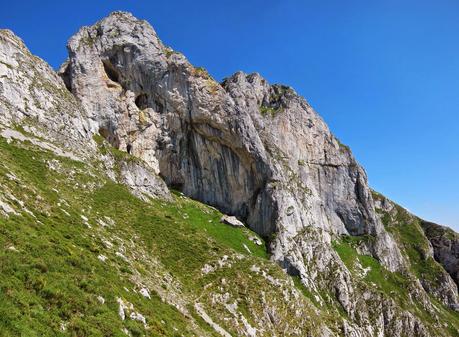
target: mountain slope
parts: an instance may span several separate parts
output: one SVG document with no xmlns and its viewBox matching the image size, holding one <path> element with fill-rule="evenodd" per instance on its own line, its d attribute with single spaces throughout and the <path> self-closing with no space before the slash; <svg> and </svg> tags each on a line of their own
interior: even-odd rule
<svg viewBox="0 0 459 337">
<path fill-rule="evenodd" d="M 318 315 L 306 299 L 301 299 L 300 294 L 279 268 L 267 260 L 264 245 L 258 246 L 250 239 L 258 236 L 246 229 L 235 228 L 219 223 L 221 213 L 177 194 L 172 202 L 150 200 L 146 202 L 133 197 L 126 188 L 106 178 L 97 163 L 90 165 L 64 158 L 24 142 L 2 139 L 0 143 L 2 164 L 1 169 L 1 183 L 4 200 L 10 207 L 1 219 L 2 230 L 1 241 L 1 289 L 2 335 L 52 335 L 60 330 L 62 335 L 95 336 L 122 335 L 124 329 L 135 335 L 142 335 L 146 332 L 153 335 L 212 335 L 208 328 L 197 313 L 197 307 L 204 312 L 211 310 L 213 315 L 229 306 L 236 312 L 228 317 L 234 321 L 222 324 L 237 332 L 245 318 L 235 310 L 251 314 L 246 320 L 255 326 L 264 325 L 260 297 L 275 317 L 290 317 L 288 322 L 284 320 L 272 329 L 279 332 L 293 324 L 296 329 L 310 329 L 312 324 L 305 320 L 306 315 Z M 288 297 L 296 298 L 299 305 L 294 308 L 288 304 Z M 124 307 L 124 321 L 118 312 Z M 254 318 L 262 322 L 256 325 Z"/>
<path fill-rule="evenodd" d="M 150 25 L 126 13 L 116 12 L 91 27 L 84 27 L 68 42 L 69 57 L 57 75 L 43 61 L 30 54 L 22 42 L 9 31 L 0 31 L 0 134 L 1 176 L 0 213 L 2 253 L 2 333 L 6 335 L 154 335 L 339 336 L 456 336 L 459 328 L 458 298 L 453 250 L 448 250 L 429 225 L 369 188 L 365 173 L 346 146 L 342 145 L 306 101 L 287 86 L 268 84 L 260 75 L 237 73 L 218 84 L 204 69 L 191 66 L 184 56 L 164 46 Z M 250 228 L 234 228 L 219 222 L 222 212 L 235 215 Z M 216 207 L 220 211 L 188 198 Z"/>
</svg>

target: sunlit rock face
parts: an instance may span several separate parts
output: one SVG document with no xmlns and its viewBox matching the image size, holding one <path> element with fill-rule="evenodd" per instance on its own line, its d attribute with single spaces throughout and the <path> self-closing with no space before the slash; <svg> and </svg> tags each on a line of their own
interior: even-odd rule
<svg viewBox="0 0 459 337">
<path fill-rule="evenodd" d="M 21 39 L 12 32 L 4 29 L 0 31 L 0 123 L 5 126 L 19 125 L 44 137 L 57 139 L 67 148 L 83 146 L 87 137 L 89 127 L 86 118 L 82 112 L 82 108 L 78 101 L 66 88 L 62 80 L 46 62 L 31 54 Z"/>
<path fill-rule="evenodd" d="M 84 27 L 68 41 L 69 59 L 62 67 L 61 73 L 69 88 L 83 104 L 92 122 L 92 131 L 100 133 L 116 147 L 143 159 L 170 185 L 197 199 L 215 206 L 246 221 L 250 227 L 266 237 L 278 232 L 272 247 L 276 259 L 284 259 L 290 247 L 288 240 L 309 226 L 321 228 L 328 232 L 359 235 L 369 234 L 378 238 L 372 252 L 391 270 L 400 269 L 403 264 L 399 252 L 375 215 L 373 203 L 364 170 L 357 164 L 347 147 L 340 144 L 314 110 L 290 88 L 278 85 L 271 86 L 257 74 L 246 75 L 238 72 L 219 85 L 203 69 L 194 67 L 180 54 L 164 46 L 150 25 L 126 13 L 117 12 L 91 27 Z M 385 251 L 382 246 L 393 248 Z"/>
</svg>

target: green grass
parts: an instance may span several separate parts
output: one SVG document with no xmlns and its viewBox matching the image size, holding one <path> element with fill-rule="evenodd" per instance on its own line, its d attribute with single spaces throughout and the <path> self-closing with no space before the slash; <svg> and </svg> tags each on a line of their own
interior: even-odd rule
<svg viewBox="0 0 459 337">
<path fill-rule="evenodd" d="M 128 244 L 127 255 L 137 256 L 146 252 L 159 259 L 166 272 L 182 283 L 185 299 L 201 290 L 202 280 L 201 269 L 204 264 L 222 255 L 238 253 L 256 260 L 268 262 L 265 244 L 257 246 L 248 238 L 257 235 L 245 228 L 236 228 L 220 223 L 221 212 L 175 193 L 173 202 L 154 200 L 145 202 L 133 196 L 126 187 L 109 180 L 96 168 L 37 149 L 28 143 L 8 143 L 0 137 L 0 187 L 23 202 L 23 206 L 16 202 L 11 202 L 19 215 L 0 216 L 0 336 L 7 336 L 125 336 L 121 329 L 128 329 L 133 336 L 145 335 L 146 331 L 141 323 L 130 319 L 123 321 L 118 317 L 118 297 L 133 304 L 136 310 L 146 316 L 149 327 L 148 333 L 157 336 L 193 335 L 188 318 L 166 303 L 151 289 L 151 301 L 134 292 L 137 287 L 132 278 L 137 272 L 146 277 L 153 273 L 146 260 L 129 263 L 114 254 L 116 248 Z M 96 220 L 107 216 L 114 220 L 114 226 L 101 229 Z M 104 237 L 113 242 L 115 248 L 108 250 L 103 241 Z M 101 254 L 107 257 L 105 264 L 97 258 Z M 90 229 L 84 222 L 81 215 L 87 216 Z M 49 169 L 50 161 L 57 166 L 57 170 Z M 18 181 L 8 178 L 6 174 L 14 174 Z M 105 304 L 99 303 L 97 296 L 103 296 Z M 204 322 L 198 320 L 204 330 L 209 330 Z M 23 207 L 33 212 L 33 216 L 23 211 Z M 132 238 L 136 238 L 134 246 L 128 245 Z M 250 254 L 243 245 L 250 249 Z"/>
<path fill-rule="evenodd" d="M 431 282 L 434 286 L 438 282 L 437 278 L 444 272 L 441 267 L 429 254 L 429 243 L 420 224 L 420 219 L 411 215 L 402 207 L 395 205 L 394 210 L 390 213 L 380 209 L 375 209 L 380 215 L 385 227 L 394 237 L 399 243 L 405 254 L 409 260 L 412 271 L 420 279 Z M 373 198 L 380 201 L 384 198 L 381 194 L 373 191 Z"/>
<path fill-rule="evenodd" d="M 259 107 L 260 112 L 263 116 L 267 116 L 268 115 L 272 117 L 275 117 L 278 113 L 282 112 L 282 108 L 276 108 L 264 106 L 263 105 Z"/>
<path fill-rule="evenodd" d="M 299 326 L 307 333 L 319 328 L 318 322 L 329 322 L 331 326 L 346 315 L 336 303 L 328 303 L 325 308 L 314 309 L 313 304 L 319 307 L 315 296 L 294 277 L 293 282 L 303 295 L 295 298 L 295 306 L 283 297 L 292 291 L 292 283 L 280 267 L 269 261 L 264 241 L 247 228 L 236 228 L 220 223 L 221 212 L 174 192 L 172 201 L 157 200 L 143 201 L 133 196 L 127 188 L 107 178 L 97 162 L 87 164 L 60 157 L 32 146 L 29 142 L 7 142 L 0 137 L 0 180 L 1 196 L 20 214 L 0 217 L 0 336 L 125 336 L 124 328 L 134 336 L 165 336 L 216 335 L 195 311 L 192 305 L 198 300 L 218 324 L 236 336 L 238 330 L 224 305 L 213 300 L 216 294 L 229 294 L 232 303 L 237 302 L 237 309 L 254 327 L 267 306 L 275 309 L 281 319 L 275 327 L 279 334 L 290 326 Z M 357 263 L 370 269 L 362 281 L 401 302 L 405 301 L 406 280 L 402 275 L 388 272 L 373 257 L 357 254 L 356 247 L 369 237 L 348 237 L 334 243 L 334 248 L 352 273 L 357 274 Z M 132 304 L 135 310 L 146 317 L 149 328 L 132 319 L 121 320 L 118 314 L 118 297 Z M 178 296 L 189 311 L 188 317 L 162 299 L 164 295 Z M 117 156 L 101 137 L 96 137 L 101 152 L 111 153 L 116 162 L 131 160 L 124 153 Z M 401 238 L 410 246 L 418 241 L 417 233 L 408 228 L 400 231 Z M 139 282 L 150 289 L 151 299 L 145 298 L 138 293 Z M 229 257 L 229 265 L 220 268 L 218 262 L 225 255 Z M 216 270 L 207 274 L 202 272 L 203 265 L 212 265 Z M 447 319 L 455 314 L 441 307 L 441 315 Z M 250 240 L 253 235 L 264 243 L 260 247 Z M 106 228 L 97 223 L 101 220 L 111 223 L 106 217 L 114 221 Z M 99 254 L 107 257 L 105 263 L 98 259 Z M 126 261 L 116 253 L 125 252 Z M 264 272 L 253 272 L 254 265 Z M 97 296 L 102 296 L 106 302 L 100 303 Z M 20 201 L 9 199 L 11 194 Z M 420 318 L 426 312 L 418 311 Z M 457 326 L 452 319 L 451 327 Z"/>
<path fill-rule="evenodd" d="M 130 280 L 129 267 L 114 256 L 109 257 L 110 263 L 103 264 L 97 257 L 101 252 L 110 256 L 99 240 L 92 236 L 81 218 L 82 209 L 97 206 L 88 204 L 88 193 L 83 189 L 75 189 L 73 184 L 65 184 L 69 176 L 48 169 L 46 161 L 55 159 L 52 154 L 19 147 L 0 139 L 0 155 L 3 163 L 0 168 L 2 186 L 25 202 L 25 206 L 35 214 L 36 218 L 24 212 L 20 215 L 11 215 L 7 218 L 0 216 L 0 318 L 0 336 L 43 336 L 55 334 L 85 336 L 122 336 L 121 328 L 126 327 L 135 335 L 145 330 L 140 323 L 132 320 L 123 322 L 119 319 L 116 298 L 120 297 L 132 303 L 138 311 L 147 316 L 151 333 L 174 336 L 173 326 L 183 331 L 188 331 L 186 319 L 174 308 L 162 302 L 158 296 L 153 293 L 151 301 L 124 289 L 131 289 L 135 287 Z M 73 171 L 82 170 L 74 176 L 79 183 L 91 182 L 84 172 L 86 167 L 81 163 L 59 158 L 61 165 Z M 129 193 L 125 190 L 118 197 L 113 195 L 113 202 L 118 205 L 121 200 L 127 200 Z M 66 200 L 68 215 L 63 212 L 57 204 L 62 200 Z M 12 170 L 21 183 L 5 178 Z M 105 304 L 100 304 L 96 298 L 100 295 L 105 298 Z M 66 332 L 60 332 L 62 323 L 66 323 Z M 52 189 L 59 188 L 59 194 Z"/>
<path fill-rule="evenodd" d="M 441 289 L 442 277 L 445 273 L 442 267 L 434 259 L 429 253 L 429 243 L 420 224 L 420 219 L 412 215 L 402 207 L 396 205 L 390 213 L 381 209 L 375 209 L 379 213 L 386 229 L 391 233 L 398 243 L 403 255 L 408 258 L 410 272 L 416 277 L 423 281 L 423 284 L 428 284 L 430 289 Z M 431 294 L 429 294 L 431 302 L 437 307 L 436 312 L 440 319 L 447 324 L 447 330 L 451 336 L 459 336 L 459 314 L 446 306 Z M 423 320 L 433 325 L 436 323 L 432 316 L 415 303 L 412 307 L 415 313 Z M 377 199 L 382 201 L 384 197 L 378 193 L 373 191 L 373 198 Z M 404 276 L 405 279 L 409 276 Z"/>
<path fill-rule="evenodd" d="M 212 254 L 219 255 L 235 251 L 245 255 L 249 254 L 242 244 L 245 244 L 256 257 L 267 258 L 266 246 L 256 246 L 248 237 L 256 235 L 247 229 L 236 228 L 220 223 L 221 213 L 198 202 L 174 194 L 174 202 L 168 202 L 153 200 L 147 205 L 130 194 L 124 186 L 109 182 L 94 194 L 93 199 L 94 211 L 102 215 L 106 215 L 118 219 L 119 223 L 128 225 L 141 235 L 147 247 L 160 257 L 162 263 L 176 276 L 191 287 L 195 285 L 194 274 L 199 271 Z"/>
<path fill-rule="evenodd" d="M 347 152 L 350 153 L 351 151 L 349 147 L 349 146 L 346 145 L 342 143 L 341 142 L 337 137 L 336 139 L 337 141 L 341 151 L 343 152 Z"/>
<path fill-rule="evenodd" d="M 311 291 L 306 287 L 304 285 L 301 281 L 301 278 L 298 276 L 292 276 L 292 279 L 296 288 L 300 290 L 303 295 L 307 298 L 313 303 L 317 306 L 319 306 L 319 302 L 316 299 Z"/>
<path fill-rule="evenodd" d="M 396 205 L 394 217 L 387 213 L 383 212 L 382 217 L 388 231 L 392 233 L 396 239 L 401 245 L 405 254 L 408 258 L 413 272 L 418 278 L 429 282 L 435 287 L 439 282 L 438 278 L 444 272 L 442 268 L 429 254 L 429 243 L 419 223 L 419 219 L 409 214 L 406 210 Z"/>
<path fill-rule="evenodd" d="M 206 69 L 202 67 L 194 67 L 192 70 L 192 75 L 206 79 L 212 79 L 212 78 Z"/>
<path fill-rule="evenodd" d="M 101 135 L 95 134 L 93 136 L 93 140 L 95 141 L 98 146 L 99 150 L 99 152 L 105 155 L 107 154 L 111 154 L 112 155 L 114 159 L 116 164 L 119 164 L 121 162 L 141 162 L 142 160 L 141 159 L 131 155 L 128 153 L 124 151 L 122 151 L 110 145 Z"/>
<path fill-rule="evenodd" d="M 124 289 L 134 287 L 125 275 L 120 275 L 120 266 L 101 263 L 96 257 L 101 248 L 84 235 L 86 229 L 80 224 L 69 227 L 65 222 L 58 219 L 51 222 L 44 217 L 40 218 L 44 225 L 31 227 L 27 222 L 32 220 L 25 217 L 16 217 L 2 224 L 2 236 L 10 234 L 10 241 L 19 252 L 5 250 L 0 257 L 1 272 L 0 280 L 1 288 L 0 315 L 7 324 L 1 324 L 2 333 L 13 336 L 19 335 L 34 336 L 50 335 L 59 330 L 62 322 L 66 322 L 68 333 L 80 336 L 119 336 L 124 323 L 118 318 L 116 298 L 121 297 L 134 304 L 135 308 L 148 317 L 151 330 L 163 335 L 174 335 L 165 331 L 160 319 L 186 330 L 186 323 L 183 317 L 173 308 L 165 304 L 155 295 L 148 301 Z M 143 326 L 131 321 L 131 329 L 143 330 Z M 106 299 L 105 305 L 100 304 L 96 298 L 100 295 Z"/>
<path fill-rule="evenodd" d="M 363 237 L 344 236 L 340 241 L 336 241 L 332 244 L 335 250 L 351 273 L 355 275 L 359 274 L 363 275 L 363 281 L 372 287 L 374 287 L 386 295 L 397 300 L 402 307 L 406 306 L 407 299 L 406 288 L 409 282 L 407 278 L 400 273 L 396 272 L 390 272 L 382 266 L 378 260 L 371 256 L 358 254 L 356 247 L 364 240 L 370 239 L 370 237 L 363 236 Z M 367 271 L 364 272 L 362 268 Z"/>
<path fill-rule="evenodd" d="M 357 253 L 354 247 L 348 242 L 342 241 L 344 242 L 336 242 L 336 241 L 333 243 L 333 247 L 338 254 L 345 265 L 349 268 L 353 268 L 354 264 L 358 257 Z"/>
<path fill-rule="evenodd" d="M 428 222 L 421 219 L 418 219 L 421 226 L 427 237 L 432 238 L 438 238 L 443 237 L 448 240 L 459 240 L 459 234 L 455 232 L 451 229 L 437 224 Z"/>
</svg>

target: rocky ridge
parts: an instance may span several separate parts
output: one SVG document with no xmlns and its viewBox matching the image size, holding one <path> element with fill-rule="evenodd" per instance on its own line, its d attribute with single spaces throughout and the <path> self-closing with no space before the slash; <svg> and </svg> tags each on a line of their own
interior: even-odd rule
<svg viewBox="0 0 459 337">
<path fill-rule="evenodd" d="M 123 12 L 116 12 L 90 27 L 84 27 L 70 39 L 68 45 L 69 57 L 57 74 L 43 61 L 30 54 L 22 42 L 8 30 L 0 32 L 0 126 L 8 134 L 20 131 L 30 138 L 38 137 L 47 143 L 71 152 L 81 161 L 100 160 L 108 177 L 129 187 L 134 194 L 146 202 L 152 197 L 172 201 L 168 186 L 180 190 L 184 194 L 238 218 L 250 228 L 268 241 L 271 259 L 299 280 L 318 311 L 335 315 L 339 319 L 324 322 L 317 336 L 337 333 L 347 336 L 404 336 L 410 330 L 413 336 L 451 335 L 444 322 L 445 312 L 458 307 L 456 250 L 452 239 L 432 234 L 431 226 L 369 189 L 365 172 L 354 159 L 350 150 L 335 138 L 318 114 L 290 87 L 270 84 L 258 74 L 237 73 L 218 83 L 203 69 L 192 66 L 183 55 L 162 44 L 150 24 Z M 232 335 L 214 321 L 216 317 L 198 304 L 195 308 L 202 318 L 220 335 Z M 256 336 L 258 329 L 243 323 L 238 333 Z M 418 235 L 412 243 L 407 238 L 404 228 L 413 228 Z M 307 327 L 298 323 L 288 328 L 302 335 Z"/>
</svg>

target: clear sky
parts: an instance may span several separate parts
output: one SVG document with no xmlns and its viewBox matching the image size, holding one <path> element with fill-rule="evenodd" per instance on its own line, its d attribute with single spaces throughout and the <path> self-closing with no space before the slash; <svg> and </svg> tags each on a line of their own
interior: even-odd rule
<svg viewBox="0 0 459 337">
<path fill-rule="evenodd" d="M 0 0 L 0 27 L 11 29 L 24 40 L 33 53 L 43 58 L 56 68 L 66 59 L 65 41 L 82 26 L 91 24 L 114 10 L 127 10 L 151 23 L 165 44 L 185 54 L 194 65 L 206 67 L 214 77 L 219 80 L 239 70 L 260 73 L 271 83 L 283 83 L 293 87 L 311 103 L 342 142 L 350 146 L 359 162 L 365 167 L 372 187 L 424 218 L 459 229 L 459 4 L 457 0 L 311 1 L 278 0 L 146 1 L 135 0 L 115 1 L 12 1 Z"/>
</svg>

